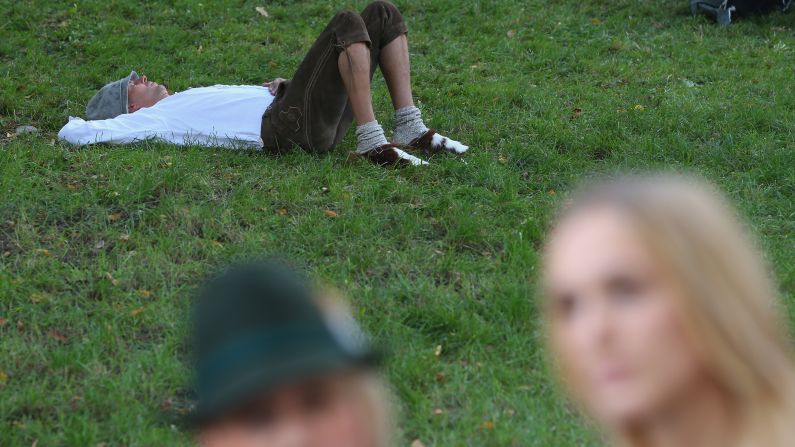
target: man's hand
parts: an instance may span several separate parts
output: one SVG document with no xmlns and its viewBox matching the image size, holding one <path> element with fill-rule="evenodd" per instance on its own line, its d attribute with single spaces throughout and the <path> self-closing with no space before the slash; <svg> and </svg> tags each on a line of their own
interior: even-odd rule
<svg viewBox="0 0 795 447">
<path fill-rule="evenodd" d="M 275 97 L 279 89 L 280 85 L 282 85 L 286 80 L 282 78 L 276 78 L 268 82 L 263 83 L 263 86 L 268 88 L 270 93 Z"/>
</svg>

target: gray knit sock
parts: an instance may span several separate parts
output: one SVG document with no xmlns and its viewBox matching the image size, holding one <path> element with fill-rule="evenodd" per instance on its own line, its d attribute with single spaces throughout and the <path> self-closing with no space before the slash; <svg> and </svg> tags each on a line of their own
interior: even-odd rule
<svg viewBox="0 0 795 447">
<path fill-rule="evenodd" d="M 422 120 L 420 110 L 414 106 L 410 106 L 396 110 L 394 114 L 395 128 L 393 139 L 395 143 L 406 145 L 415 139 L 423 135 L 428 129 Z"/>
<path fill-rule="evenodd" d="M 356 130 L 357 144 L 357 153 L 364 153 L 388 143 L 383 130 L 377 120 L 363 124 L 357 126 Z"/>
</svg>

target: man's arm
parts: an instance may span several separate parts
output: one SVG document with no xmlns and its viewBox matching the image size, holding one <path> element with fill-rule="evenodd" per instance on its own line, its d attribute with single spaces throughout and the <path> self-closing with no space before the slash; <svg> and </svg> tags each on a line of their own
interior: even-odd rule
<svg viewBox="0 0 795 447">
<path fill-rule="evenodd" d="M 271 81 L 263 82 L 263 86 L 268 88 L 270 92 L 274 97 L 282 95 L 286 90 L 289 85 L 290 80 L 286 80 L 282 78 L 276 78 Z"/>
<path fill-rule="evenodd" d="M 112 119 L 86 121 L 80 118 L 70 117 L 70 121 L 58 132 L 59 139 L 78 145 L 83 145 L 101 143 L 107 143 L 120 144 L 131 143 L 154 137 L 163 131 L 163 126 L 162 122 L 139 112 L 133 114 L 125 114 Z"/>
</svg>

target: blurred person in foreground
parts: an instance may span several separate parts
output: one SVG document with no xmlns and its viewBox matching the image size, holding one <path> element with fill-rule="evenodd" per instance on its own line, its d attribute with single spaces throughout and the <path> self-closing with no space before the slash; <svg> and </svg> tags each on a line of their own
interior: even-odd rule
<svg viewBox="0 0 795 447">
<path fill-rule="evenodd" d="M 552 360 L 560 374 L 562 385 L 609 437 L 619 446 L 779 447 L 795 445 L 795 377 L 793 355 L 772 279 L 732 208 L 711 186 L 697 179 L 672 175 L 629 177 L 590 186 L 571 201 L 555 225 L 546 246 L 543 305 Z"/>
<path fill-rule="evenodd" d="M 375 357 L 363 335 L 342 302 L 310 288 L 302 278 L 281 264 L 269 261 L 233 267 L 207 285 L 196 303 L 194 318 L 194 346 L 197 405 L 190 417 L 200 445 L 206 447 L 380 447 L 390 445 L 392 429 L 390 407 L 386 389 L 375 369 Z"/>
</svg>

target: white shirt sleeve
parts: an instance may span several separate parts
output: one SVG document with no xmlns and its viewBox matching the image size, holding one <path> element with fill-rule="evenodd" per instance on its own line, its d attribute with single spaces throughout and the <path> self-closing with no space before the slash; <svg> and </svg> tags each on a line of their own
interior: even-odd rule
<svg viewBox="0 0 795 447">
<path fill-rule="evenodd" d="M 77 117 L 70 117 L 68 122 L 58 133 L 59 139 L 78 145 L 83 145 L 99 143 L 108 143 L 119 144 L 132 143 L 152 138 L 156 138 L 166 130 L 163 122 L 154 115 L 140 112 L 121 115 L 111 119 L 86 121 Z"/>
</svg>

